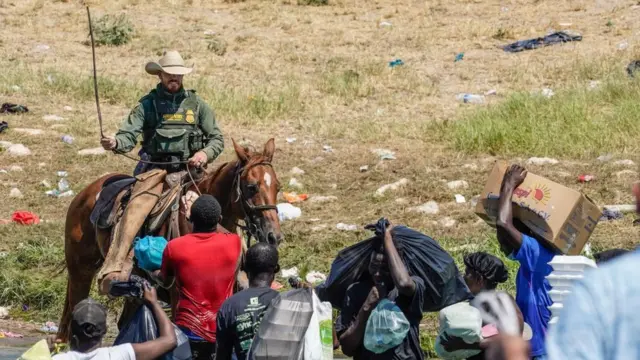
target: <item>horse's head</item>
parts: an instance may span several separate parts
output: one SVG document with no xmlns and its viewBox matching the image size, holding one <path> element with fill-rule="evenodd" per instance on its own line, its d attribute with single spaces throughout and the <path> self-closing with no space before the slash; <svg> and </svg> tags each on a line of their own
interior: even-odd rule
<svg viewBox="0 0 640 360">
<path fill-rule="evenodd" d="M 237 197 L 234 203 L 238 212 L 243 215 L 249 234 L 260 241 L 276 245 L 283 239 L 276 206 L 276 201 L 280 186 L 277 176 L 271 164 L 275 150 L 275 145 L 273 137 L 266 143 L 262 152 L 255 152 L 239 145 L 232 139 L 234 148 L 239 161 L 235 182 Z"/>
</svg>

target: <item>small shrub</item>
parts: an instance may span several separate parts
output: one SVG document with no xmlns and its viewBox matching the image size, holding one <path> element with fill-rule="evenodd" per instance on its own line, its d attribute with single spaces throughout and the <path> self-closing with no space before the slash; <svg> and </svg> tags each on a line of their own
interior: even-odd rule
<svg viewBox="0 0 640 360">
<path fill-rule="evenodd" d="M 494 34 L 492 37 L 493 39 L 500 40 L 510 39 L 514 38 L 512 31 L 508 29 L 499 28 Z"/>
<path fill-rule="evenodd" d="M 95 40 L 97 45 L 108 45 L 117 46 L 126 44 L 132 40 L 134 33 L 134 29 L 133 25 L 125 13 L 118 16 L 106 15 L 97 20 L 93 27 Z"/>
<path fill-rule="evenodd" d="M 223 56 L 226 52 L 227 48 L 227 44 L 224 40 L 214 36 L 210 36 L 212 37 L 209 37 L 208 42 L 207 49 L 212 52 L 219 56 Z"/>
<path fill-rule="evenodd" d="M 319 6 L 328 5 L 328 0 L 297 0 L 297 4 L 300 5 L 304 5 Z"/>
</svg>

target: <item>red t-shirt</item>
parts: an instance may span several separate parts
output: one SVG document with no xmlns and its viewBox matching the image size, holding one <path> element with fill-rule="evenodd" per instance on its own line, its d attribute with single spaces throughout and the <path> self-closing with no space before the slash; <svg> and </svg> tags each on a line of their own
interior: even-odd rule
<svg viewBox="0 0 640 360">
<path fill-rule="evenodd" d="M 210 233 L 197 233 L 183 236 L 170 241 L 164 250 L 162 262 L 162 275 L 166 278 L 175 276 L 179 297 L 175 319 L 175 323 L 190 330 L 195 334 L 210 342 L 215 342 L 217 313 L 224 301 L 232 295 L 236 269 L 241 249 L 240 237 L 236 234 Z"/>
</svg>

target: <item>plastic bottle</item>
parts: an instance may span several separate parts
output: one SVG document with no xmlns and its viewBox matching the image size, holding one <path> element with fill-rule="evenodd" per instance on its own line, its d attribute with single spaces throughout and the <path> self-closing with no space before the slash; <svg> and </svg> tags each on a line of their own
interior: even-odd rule
<svg viewBox="0 0 640 360">
<path fill-rule="evenodd" d="M 62 141 L 68 144 L 72 144 L 74 140 L 74 138 L 70 135 L 65 135 L 62 137 Z"/>
<path fill-rule="evenodd" d="M 461 93 L 456 96 L 456 99 L 465 103 L 468 103 L 481 104 L 485 102 L 485 97 L 482 95 L 462 93 Z"/>
<path fill-rule="evenodd" d="M 61 178 L 58 183 L 58 190 L 62 193 L 67 191 L 70 190 L 70 185 L 66 177 L 61 177 Z"/>
</svg>

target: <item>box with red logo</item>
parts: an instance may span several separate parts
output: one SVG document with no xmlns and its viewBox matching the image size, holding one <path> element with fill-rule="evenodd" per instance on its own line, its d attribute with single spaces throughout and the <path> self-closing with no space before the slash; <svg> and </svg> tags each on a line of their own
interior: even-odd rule
<svg viewBox="0 0 640 360">
<path fill-rule="evenodd" d="M 513 205 L 513 216 L 518 219 L 533 232 L 538 235 L 563 253 L 570 255 L 579 255 L 597 224 L 602 214 L 601 210 L 586 195 L 545 178 L 529 172 L 524 181 L 514 192 L 512 197 Z M 492 170 L 475 209 L 476 214 L 490 225 L 495 227 L 497 216 L 501 184 L 508 166 L 506 162 L 498 161 Z"/>
</svg>

